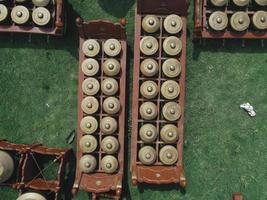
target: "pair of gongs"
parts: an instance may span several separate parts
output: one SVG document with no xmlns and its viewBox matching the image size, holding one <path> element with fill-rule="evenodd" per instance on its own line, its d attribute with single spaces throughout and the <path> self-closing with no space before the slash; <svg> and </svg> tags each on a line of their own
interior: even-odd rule
<svg viewBox="0 0 267 200">
<path fill-rule="evenodd" d="M 85 94 L 90 96 L 95 95 L 99 92 L 100 88 L 101 87 L 101 90 L 103 93 L 104 94 L 108 96 L 115 95 L 119 90 L 119 85 L 117 80 L 113 78 L 107 78 L 101 81 L 101 86 L 99 82 L 96 78 L 88 77 L 90 78 L 85 79 L 82 84 L 82 89 Z"/>
<path fill-rule="evenodd" d="M 95 151 L 98 145 L 98 143 L 95 137 L 91 135 L 84 135 L 80 140 L 80 147 L 83 153 L 91 153 Z M 113 136 L 107 136 L 102 140 L 100 145 L 102 150 L 106 153 L 109 154 L 113 154 L 117 152 L 119 148 L 119 143 L 117 139 Z"/>
<path fill-rule="evenodd" d="M 86 154 L 88 155 L 83 155 L 80 160 L 79 163 L 80 170 L 85 173 L 91 173 L 95 171 L 97 166 L 97 162 L 96 158 L 92 155 Z M 119 164 L 117 158 L 111 155 L 107 155 L 103 157 L 100 163 L 101 169 L 106 173 L 114 173 L 118 168 Z"/>
<path fill-rule="evenodd" d="M 156 140 L 158 136 L 158 132 L 156 126 L 150 123 L 146 123 L 141 127 L 139 131 L 139 135 L 142 141 L 146 143 L 151 143 L 155 141 Z M 178 129 L 175 125 L 171 124 L 167 124 L 163 126 L 160 131 L 160 137 L 163 142 L 168 143 L 173 143 L 177 141 L 179 137 L 178 130 Z"/>
<path fill-rule="evenodd" d="M 180 88 L 178 83 L 176 81 L 172 80 L 168 80 L 164 82 L 163 82 L 161 86 L 161 93 L 164 98 L 171 100 L 177 98 L 180 92 Z M 140 87 L 140 92 L 143 97 L 148 99 L 152 99 L 156 97 L 158 94 L 159 93 L 158 84 L 154 81 L 149 80 L 142 83 Z"/>
<path fill-rule="evenodd" d="M 18 197 L 17 200 L 47 200 L 44 196 L 38 193 L 34 192 L 29 192 L 25 193 Z"/>
<path fill-rule="evenodd" d="M 220 7 L 225 6 L 228 2 L 228 0 L 211 0 L 211 3 L 215 6 Z M 250 3 L 250 0 L 233 0 L 233 3 L 237 6 L 241 6 L 239 7 L 246 6 Z M 261 6 L 266 6 L 267 4 L 267 0 L 255 0 L 256 3 Z"/>
<path fill-rule="evenodd" d="M 115 118 L 109 116 L 102 118 L 100 121 L 100 129 L 101 133 L 108 135 L 112 134 L 117 130 L 118 126 L 117 120 Z M 91 116 L 87 116 L 83 118 L 82 119 L 80 123 L 80 127 L 83 132 L 87 134 L 94 134 L 97 130 L 99 126 L 98 122 L 95 117 Z"/>
<path fill-rule="evenodd" d="M 141 39 L 140 44 L 140 49 L 142 53 L 148 56 L 154 55 L 157 52 L 159 48 L 159 43 L 157 39 L 155 37 L 151 36 L 145 36 Z M 179 38 L 174 36 L 171 36 L 164 39 L 163 44 L 163 49 L 165 53 L 171 56 L 172 56 L 176 55 L 180 53 L 182 49 L 182 42 Z"/>
<path fill-rule="evenodd" d="M 176 148 L 170 145 L 165 145 L 167 146 L 162 147 L 159 152 L 159 158 L 161 162 L 165 165 L 172 165 L 176 163 L 178 159 L 178 152 Z M 157 153 L 155 149 L 151 146 L 144 146 L 139 150 L 138 155 L 138 157 L 141 163 L 145 165 L 151 165 L 155 163 L 157 159 Z"/>
<path fill-rule="evenodd" d="M 99 71 L 100 67 L 98 61 L 92 58 L 86 58 L 82 63 L 81 67 L 84 74 L 88 76 L 95 76 Z M 103 71 L 105 75 L 110 76 L 115 76 L 119 74 L 121 66 L 120 65 L 119 61 L 115 59 L 111 58 L 110 58 L 106 60 L 105 61 L 103 64 Z"/>
<path fill-rule="evenodd" d="M 246 12 L 240 11 L 238 11 L 233 14 L 230 19 L 230 24 L 232 28 L 236 31 L 244 31 L 249 28 L 250 24 L 251 21 L 249 16 Z M 209 24 L 212 29 L 217 31 L 221 31 L 225 29 L 228 25 L 228 17 L 226 13 L 221 11 L 217 11 L 213 13 L 212 13 L 209 18 Z M 260 30 L 264 30 L 267 29 L 267 12 L 265 11 L 258 11 L 254 13 L 252 18 L 252 22 L 256 29 Z"/>
<path fill-rule="evenodd" d="M 98 41 L 94 39 L 89 39 L 85 41 L 82 46 L 82 50 L 85 55 L 89 57 L 93 57 L 97 56 L 100 52 L 100 45 Z M 121 50 L 121 44 L 119 40 L 115 39 L 109 39 L 104 42 L 103 49 L 106 55 L 113 57 L 114 57 L 120 54 Z"/>
<path fill-rule="evenodd" d="M 13 22 L 20 25 L 23 24 L 27 23 L 30 17 L 30 13 L 28 9 L 24 6 L 20 5 L 14 7 L 11 12 L 11 18 Z M 51 15 L 48 9 L 47 9 L 43 7 L 37 7 L 39 8 L 35 8 L 32 13 L 32 19 L 34 23 L 40 26 L 44 26 L 48 24 L 49 23 L 51 19 Z M 8 10 L 6 6 L 2 4 L 0 4 L 0 22 L 6 20 L 8 16 Z"/>
<path fill-rule="evenodd" d="M 169 102 L 165 104 L 164 103 L 163 107 L 161 111 L 164 118 L 169 121 L 175 121 L 179 119 L 181 115 L 181 108 L 179 104 L 175 102 Z M 158 109 L 157 105 L 153 102 L 146 102 L 142 103 L 139 109 L 140 116 L 145 120 L 154 120 L 158 115 Z"/>
<path fill-rule="evenodd" d="M 81 107 L 84 113 L 89 114 L 95 114 L 99 109 L 99 102 L 96 97 L 90 96 L 88 96 L 84 98 L 81 103 Z M 119 112 L 120 108 L 120 103 L 118 99 L 119 98 L 113 97 L 109 97 L 105 99 L 103 103 L 103 109 L 105 112 L 106 113 L 111 114 L 115 114 Z"/>
<path fill-rule="evenodd" d="M 170 59 L 165 60 L 162 66 L 162 70 L 163 74 L 169 78 L 174 78 L 178 76 L 181 72 L 181 64 L 178 60 L 173 58 L 168 58 Z M 147 58 L 141 62 L 140 69 L 141 72 L 144 76 L 151 77 L 155 76 L 158 72 L 159 70 L 159 66 L 158 62 L 154 59 L 150 58 Z"/>
<path fill-rule="evenodd" d="M 181 17 L 177 15 L 173 14 L 166 17 L 163 23 L 164 28 L 168 33 L 172 34 L 176 34 L 180 32 L 183 26 L 183 23 Z M 154 15 L 148 15 L 144 17 L 142 21 L 142 27 L 145 32 L 149 33 L 153 33 L 157 32 L 160 28 L 160 21 L 158 17 Z"/>
</svg>

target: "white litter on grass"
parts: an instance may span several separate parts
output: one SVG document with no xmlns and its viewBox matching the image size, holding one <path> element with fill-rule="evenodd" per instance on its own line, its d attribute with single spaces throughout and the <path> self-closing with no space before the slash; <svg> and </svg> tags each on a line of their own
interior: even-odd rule
<svg viewBox="0 0 267 200">
<path fill-rule="evenodd" d="M 49 109 L 50 105 L 47 103 L 46 104 L 46 105 Z"/>
<path fill-rule="evenodd" d="M 256 116 L 256 112 L 255 112 L 253 107 L 250 103 L 246 102 L 248 103 L 244 103 L 240 105 L 240 109 L 241 108 L 248 112 L 248 114 L 252 117 Z"/>
</svg>

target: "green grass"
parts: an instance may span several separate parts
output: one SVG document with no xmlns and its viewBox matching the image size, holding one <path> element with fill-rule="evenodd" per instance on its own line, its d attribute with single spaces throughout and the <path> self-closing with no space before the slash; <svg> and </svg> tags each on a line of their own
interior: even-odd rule
<svg viewBox="0 0 267 200">
<path fill-rule="evenodd" d="M 124 184 L 125 199 L 159 199 L 208 200 L 230 200 L 232 192 L 241 191 L 247 199 L 266 200 L 267 196 L 267 146 L 266 138 L 267 126 L 267 48 L 262 48 L 257 41 L 247 42 L 245 48 L 241 47 L 240 41 L 226 42 L 226 46 L 222 47 L 219 41 L 207 42 L 206 46 L 193 46 L 190 34 L 187 41 L 186 110 L 184 161 L 186 173 L 189 184 L 186 191 L 180 191 L 177 186 L 149 186 L 133 187 L 130 182 L 130 174 L 128 169 L 128 183 Z M 128 89 L 131 94 L 134 21 L 134 14 L 135 2 L 131 0 L 68 0 L 68 27 L 66 36 L 59 38 L 51 38 L 48 44 L 44 36 L 33 36 L 31 44 L 28 41 L 28 37 L 24 35 L 14 34 L 12 38 L 9 34 L 0 34 L 0 138 L 4 138 L 17 143 L 30 143 L 39 142 L 52 147 L 64 147 L 69 146 L 75 149 L 75 145 L 67 145 L 65 139 L 70 132 L 76 129 L 77 98 L 78 46 L 78 36 L 75 26 L 75 17 L 79 15 L 86 20 L 95 19 L 109 19 L 115 21 L 122 17 L 127 17 L 128 21 L 127 29 L 130 48 L 131 60 L 128 70 L 130 77 L 128 81 Z M 257 113 L 256 118 L 250 118 L 244 111 L 239 108 L 240 104 L 248 101 L 253 105 Z M 12 200 L 16 198 L 17 194 L 16 190 L 1 189 L 1 199 Z M 189 31 L 192 31 L 193 25 L 192 14 L 193 4 L 191 0 L 190 13 L 188 20 Z M 81 191 L 75 199 L 80 200 L 89 199 L 88 194 Z M 128 115 L 128 128 L 127 137 L 130 138 L 130 109 Z M 131 100 L 129 95 L 128 104 L 130 106 Z"/>
</svg>

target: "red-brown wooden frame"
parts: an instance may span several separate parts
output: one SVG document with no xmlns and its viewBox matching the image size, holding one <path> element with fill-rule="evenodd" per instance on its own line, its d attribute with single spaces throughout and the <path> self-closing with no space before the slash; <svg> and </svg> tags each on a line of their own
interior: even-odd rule
<svg viewBox="0 0 267 200">
<path fill-rule="evenodd" d="M 126 77 L 126 69 L 127 41 L 126 30 L 121 24 L 117 23 L 113 23 L 109 21 L 95 20 L 96 21 L 83 22 L 79 17 L 77 20 L 77 25 L 79 32 L 80 39 L 79 42 L 80 47 L 79 49 L 79 67 L 82 63 L 86 58 L 82 51 L 82 46 L 85 40 L 89 38 L 98 40 L 103 43 L 104 40 L 112 38 L 117 39 L 121 42 L 122 49 L 119 60 L 120 60 L 121 68 L 120 74 L 118 78 L 119 80 L 119 89 L 120 91 L 118 97 L 121 107 L 118 116 L 118 139 L 120 147 L 118 152 L 117 159 L 118 157 L 119 168 L 117 172 L 112 174 L 108 174 L 99 169 L 92 173 L 86 174 L 81 172 L 79 166 L 79 161 L 83 153 L 82 152 L 79 146 L 79 142 L 81 138 L 84 134 L 79 126 L 80 122 L 84 115 L 80 105 L 84 96 L 82 89 L 82 82 L 86 77 L 82 71 L 80 66 L 79 69 L 79 78 L 78 101 L 78 119 L 77 142 L 77 160 L 76 179 L 73 188 L 73 194 L 75 195 L 80 187 L 81 188 L 93 194 L 93 199 L 97 199 L 97 196 L 106 195 L 111 197 L 115 199 L 119 199 L 122 191 L 122 184 L 124 172 L 124 146 L 125 124 Z M 102 47 L 101 49 L 102 53 L 100 58 L 101 62 L 101 69 L 104 59 L 104 53 Z M 101 97 L 100 108 L 102 111 L 102 103 L 103 97 Z M 101 72 L 101 79 L 105 76 Z M 101 185 L 97 184 L 101 181 Z M 101 159 L 98 160 L 100 163 Z M 99 141 L 102 139 L 100 137 Z M 98 152 L 101 154 L 101 151 Z M 99 134 L 100 136 L 103 134 Z"/>
<path fill-rule="evenodd" d="M 206 25 L 208 20 L 207 17 L 207 13 L 209 13 L 213 10 L 222 10 L 220 9 L 215 9 L 214 7 L 210 8 L 208 5 L 208 0 L 195 0 L 194 17 L 194 28 L 193 39 L 195 40 L 203 38 L 212 39 L 267 39 L 267 30 L 263 31 L 259 31 L 253 30 L 250 28 L 243 32 L 239 33 L 234 31 L 229 28 L 230 24 L 224 31 L 212 31 L 211 29 L 207 29 Z M 245 10 L 251 17 L 255 11 L 256 10 L 251 10 L 251 12 L 248 8 Z M 224 6 L 224 11 L 229 15 L 232 11 L 228 10 L 228 6 Z M 261 10 L 266 10 L 266 6 L 261 8 L 263 9 Z M 243 8 L 240 10 L 244 10 Z"/>
<path fill-rule="evenodd" d="M 6 151 L 8 152 L 12 152 L 16 154 L 20 157 L 19 162 L 17 168 L 16 177 L 16 181 L 12 183 L 9 182 L 9 179 L 6 183 L 0 184 L 0 188 L 5 186 L 9 186 L 16 189 L 21 190 L 25 190 L 48 191 L 54 194 L 53 200 L 61 200 L 61 194 L 63 190 L 63 186 L 65 177 L 65 169 L 66 165 L 70 160 L 71 152 L 72 150 L 68 148 L 63 149 L 57 148 L 49 148 L 45 147 L 41 144 L 34 144 L 30 145 L 20 144 L 16 144 L 9 142 L 5 140 L 0 140 L 0 150 Z M 43 156 L 51 156 L 56 158 L 60 164 L 57 172 L 57 176 L 56 180 L 46 180 L 42 178 L 36 177 L 32 177 L 32 173 L 33 167 L 36 163 L 33 166 L 33 154 L 38 154 L 42 157 Z"/>
<path fill-rule="evenodd" d="M 133 90 L 132 105 L 132 123 L 131 146 L 131 164 L 132 182 L 135 186 L 138 183 L 161 184 L 166 184 L 179 183 L 181 187 L 185 187 L 187 183 L 184 173 L 183 164 L 184 121 L 185 88 L 186 52 L 186 29 L 187 3 L 186 1 L 160 0 L 143 0 L 145 1 L 138 0 L 135 20 L 135 37 L 134 60 Z M 141 24 L 142 16 L 147 14 L 152 14 L 160 17 L 172 14 L 176 14 L 181 16 L 183 21 L 183 27 L 180 37 L 183 45 L 181 54 L 178 57 L 181 63 L 181 73 L 179 77 L 180 92 L 179 99 L 179 104 L 181 107 L 181 118 L 178 120 L 177 125 L 179 132 L 179 140 L 176 145 L 178 150 L 179 158 L 175 166 L 166 166 L 158 164 L 146 166 L 139 163 L 137 158 L 138 152 L 138 134 L 139 102 L 139 88 L 140 66 L 140 53 L 139 46 L 141 34 Z M 161 52 L 161 45 L 160 43 L 159 51 Z M 159 55 L 161 57 L 160 52 Z"/>
<path fill-rule="evenodd" d="M 0 32 L 9 32 L 28 33 L 37 34 L 56 35 L 63 35 L 64 31 L 64 23 L 65 18 L 64 7 L 64 0 L 57 0 L 54 2 L 56 2 L 50 10 L 51 14 L 51 18 L 52 22 L 51 23 L 51 27 L 40 27 L 31 22 L 31 24 L 23 25 L 18 25 L 13 22 L 9 23 L 0 24 Z M 11 11 L 12 7 L 8 7 L 10 13 Z M 14 0 L 14 5 L 16 5 L 16 1 Z"/>
</svg>

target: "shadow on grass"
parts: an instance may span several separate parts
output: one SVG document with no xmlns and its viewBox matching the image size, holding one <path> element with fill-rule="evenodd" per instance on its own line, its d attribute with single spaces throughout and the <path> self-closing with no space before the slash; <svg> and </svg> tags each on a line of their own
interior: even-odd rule
<svg viewBox="0 0 267 200">
<path fill-rule="evenodd" d="M 130 135 L 128 119 L 130 119 L 130 114 L 131 106 L 130 101 L 131 97 L 130 95 L 126 95 L 125 112 L 125 131 L 124 148 L 126 153 L 124 153 L 124 171 L 123 186 L 123 190 L 122 197 L 128 199 L 126 200 L 131 200 L 130 192 L 130 188 L 128 180 L 129 180 L 129 175 L 128 171 L 130 168 L 130 163 L 128 158 L 130 157 L 130 152 L 128 151 L 130 148 Z M 126 71 L 129 72 L 131 71 L 131 65 L 130 58 L 133 52 L 129 45 L 128 47 L 127 45 L 127 58 Z M 128 75 L 126 75 L 126 94 L 131 94 L 131 85 L 132 87 L 130 76 Z"/>
<path fill-rule="evenodd" d="M 132 6 L 135 2 L 135 0 L 99 0 L 98 2 L 101 7 L 109 14 L 118 18 L 122 18 L 125 17 L 128 12 L 129 8 L 130 10 Z"/>
<path fill-rule="evenodd" d="M 262 40 L 251 40 L 231 39 L 227 40 L 213 39 L 207 40 L 202 39 L 195 42 L 193 48 L 193 60 L 197 60 L 201 52 L 212 52 L 217 53 L 215 52 L 232 53 L 252 53 L 257 54 L 265 52 L 267 52 L 267 42 Z"/>
<path fill-rule="evenodd" d="M 64 194 L 65 200 L 71 200 L 72 198 L 72 188 L 75 180 L 75 176 L 76 162 L 75 155 L 73 151 L 72 150 L 69 161 L 67 164 L 66 171 L 65 173 L 66 177 L 64 185 Z"/>
<path fill-rule="evenodd" d="M 177 190 L 175 191 L 179 192 L 184 195 L 186 194 L 186 190 L 183 188 L 182 188 L 177 184 L 158 185 L 154 185 L 142 183 L 143 184 L 138 184 L 138 189 L 140 193 L 142 193 L 146 190 L 158 191 L 162 191 L 167 192 L 165 191 Z"/>
<path fill-rule="evenodd" d="M 70 4 L 66 2 L 65 7 L 65 34 L 62 36 L 51 36 L 35 34 L 19 33 L 1 33 L 0 42 L 0 51 L 1 48 L 24 49 L 35 49 L 56 50 L 67 50 L 74 57 L 78 58 L 78 47 L 79 43 L 78 40 L 79 38 L 75 20 L 79 15 L 74 10 Z"/>
</svg>

